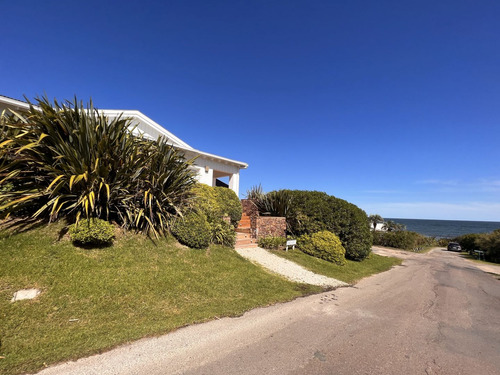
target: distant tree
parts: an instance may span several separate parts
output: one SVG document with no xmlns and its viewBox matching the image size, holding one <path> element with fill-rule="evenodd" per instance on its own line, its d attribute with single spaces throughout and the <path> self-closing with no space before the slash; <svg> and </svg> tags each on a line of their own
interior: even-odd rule
<svg viewBox="0 0 500 375">
<path fill-rule="evenodd" d="M 369 215 L 368 218 L 370 222 L 373 226 L 373 231 L 375 231 L 378 223 L 384 223 L 384 220 L 380 215 L 376 214 L 371 214 L 373 215 Z"/>
<path fill-rule="evenodd" d="M 385 222 L 383 228 L 388 231 L 390 232 L 397 231 L 402 231 L 406 230 L 406 226 L 402 224 L 395 222 L 391 220 L 389 220 Z"/>
</svg>

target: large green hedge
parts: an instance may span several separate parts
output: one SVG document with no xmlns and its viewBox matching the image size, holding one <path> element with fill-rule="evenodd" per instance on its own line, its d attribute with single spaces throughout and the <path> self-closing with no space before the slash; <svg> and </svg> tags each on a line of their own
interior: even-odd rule
<svg viewBox="0 0 500 375">
<path fill-rule="evenodd" d="M 314 191 L 286 190 L 287 194 L 290 198 L 287 222 L 289 231 L 294 235 L 312 234 L 320 231 L 327 230 L 335 234 L 339 237 L 346 252 L 346 257 L 353 260 L 362 260 L 368 256 L 371 250 L 372 240 L 369 221 L 365 212 L 355 205 L 346 201 L 327 194 L 323 192 Z"/>
</svg>

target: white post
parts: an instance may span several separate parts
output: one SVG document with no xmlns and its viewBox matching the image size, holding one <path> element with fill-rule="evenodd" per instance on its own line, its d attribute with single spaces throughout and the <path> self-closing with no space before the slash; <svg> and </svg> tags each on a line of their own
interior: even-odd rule
<svg viewBox="0 0 500 375">
<path fill-rule="evenodd" d="M 231 175 L 229 181 L 229 188 L 235 192 L 238 197 L 239 195 L 239 172 L 236 173 Z"/>
</svg>

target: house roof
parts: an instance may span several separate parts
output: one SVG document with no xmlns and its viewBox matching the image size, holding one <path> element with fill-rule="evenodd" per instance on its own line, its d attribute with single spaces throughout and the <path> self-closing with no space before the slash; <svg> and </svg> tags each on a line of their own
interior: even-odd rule
<svg viewBox="0 0 500 375">
<path fill-rule="evenodd" d="M 166 129 L 139 111 L 135 110 L 115 110 L 103 109 L 102 112 L 107 116 L 111 118 L 117 117 L 121 114 L 123 118 L 130 118 L 133 124 L 137 125 L 136 134 L 142 133 L 143 136 L 150 139 L 156 139 L 160 136 L 162 136 L 171 144 L 182 151 L 190 152 L 211 159 L 227 164 L 234 165 L 241 169 L 247 168 L 248 164 L 246 163 L 230 159 L 195 149 Z M 28 109 L 29 107 L 28 103 L 2 95 L 0 95 L 0 104 L 4 103 L 5 107 L 19 110 Z"/>
</svg>

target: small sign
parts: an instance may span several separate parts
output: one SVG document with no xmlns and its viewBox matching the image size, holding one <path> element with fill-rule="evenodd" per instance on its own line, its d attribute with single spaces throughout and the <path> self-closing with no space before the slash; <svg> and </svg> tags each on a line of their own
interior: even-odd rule
<svg viewBox="0 0 500 375">
<path fill-rule="evenodd" d="M 292 249 L 295 249 L 295 246 L 297 241 L 295 240 L 287 240 L 286 243 L 286 251 L 288 251 L 288 247 L 291 246 L 292 246 Z"/>
</svg>

